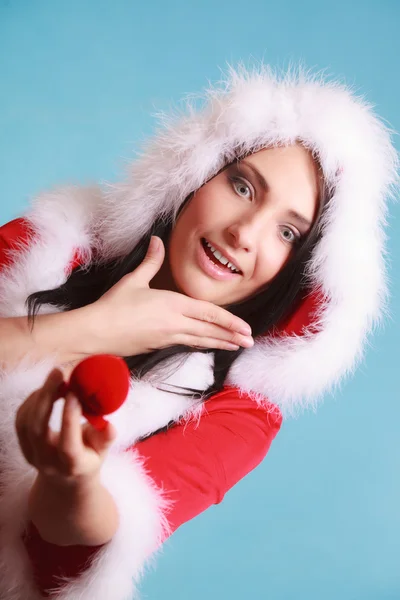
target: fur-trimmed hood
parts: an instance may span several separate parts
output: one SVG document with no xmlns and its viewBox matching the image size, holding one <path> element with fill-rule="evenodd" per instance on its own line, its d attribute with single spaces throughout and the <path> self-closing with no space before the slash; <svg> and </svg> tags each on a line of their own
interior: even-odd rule
<svg viewBox="0 0 400 600">
<path fill-rule="evenodd" d="M 242 154 L 279 144 L 292 144 L 298 139 L 317 156 L 332 196 L 323 221 L 323 237 L 318 244 L 308 265 L 308 274 L 318 295 L 318 308 L 311 323 L 305 320 L 302 335 L 257 339 L 253 348 L 245 350 L 232 367 L 227 383 L 266 397 L 279 406 L 284 414 L 295 413 L 297 408 L 312 405 L 354 368 L 362 357 L 368 335 L 384 314 L 387 300 L 387 280 L 385 264 L 384 229 L 388 198 L 393 195 L 397 181 L 398 156 L 391 142 L 389 130 L 374 113 L 371 106 L 345 86 L 302 71 L 278 77 L 268 66 L 253 72 L 230 69 L 222 84 L 205 92 L 203 107 L 198 110 L 189 102 L 184 114 L 164 119 L 158 132 L 129 170 L 126 180 L 115 184 L 106 184 L 84 205 L 56 209 L 74 213 L 71 231 L 76 227 L 77 211 L 82 210 L 100 256 L 113 257 L 129 252 L 159 215 L 175 217 L 186 197 L 212 177 L 229 161 Z M 51 206 L 38 203 L 29 215 L 37 227 L 43 227 L 43 220 L 53 220 Z"/>
</svg>

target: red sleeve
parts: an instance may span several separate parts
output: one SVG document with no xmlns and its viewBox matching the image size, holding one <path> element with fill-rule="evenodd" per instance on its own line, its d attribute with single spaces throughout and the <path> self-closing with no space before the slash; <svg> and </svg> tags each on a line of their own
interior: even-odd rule
<svg viewBox="0 0 400 600">
<path fill-rule="evenodd" d="M 221 502 L 226 492 L 262 461 L 280 427 L 282 419 L 280 414 L 275 407 L 258 408 L 253 400 L 245 395 L 241 397 L 235 388 L 227 388 L 206 402 L 205 411 L 198 424 L 192 423 L 175 425 L 166 432 L 157 434 L 135 445 L 144 460 L 149 474 L 174 502 L 171 512 L 167 515 L 172 531 L 202 512 L 212 505 Z M 25 535 L 24 542 L 34 568 L 36 582 L 43 595 L 47 595 L 47 591 L 57 586 L 56 577 L 60 575 L 73 577 L 83 570 L 98 549 L 87 547 L 61 547 L 44 542 L 31 524 Z"/>
<path fill-rule="evenodd" d="M 30 223 L 25 218 L 18 218 L 0 227 L 0 271 L 5 267 L 12 264 L 12 257 L 10 251 L 18 251 L 18 250 L 28 246 L 35 237 L 35 232 Z M 67 272 L 77 267 L 82 263 L 82 257 L 78 249 L 77 249 L 68 267 Z"/>
<path fill-rule="evenodd" d="M 241 396 L 236 388 L 226 388 L 206 402 L 205 411 L 198 426 L 195 422 L 173 427 L 169 431 L 155 435 L 135 446 L 145 458 L 145 464 L 156 484 L 169 492 L 169 497 L 175 502 L 168 516 L 168 520 L 173 531 L 212 505 L 220 503 L 227 491 L 260 463 L 266 455 L 273 440 L 281 425 L 282 418 L 276 407 L 270 405 L 265 408 L 258 408 L 255 402 L 246 395 Z"/>
<path fill-rule="evenodd" d="M 12 261 L 9 250 L 15 250 L 29 244 L 30 239 L 33 234 L 28 222 L 22 218 L 18 218 L 0 227 L 0 270 L 4 267 L 9 266 Z"/>
</svg>

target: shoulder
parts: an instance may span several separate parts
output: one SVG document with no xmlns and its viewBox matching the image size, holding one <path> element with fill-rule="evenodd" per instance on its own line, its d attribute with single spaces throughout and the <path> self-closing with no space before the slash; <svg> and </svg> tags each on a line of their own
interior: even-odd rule
<svg viewBox="0 0 400 600">
<path fill-rule="evenodd" d="M 1 226 L 0 227 L 0 268 L 10 265 L 12 262 L 12 255 L 14 251 L 17 251 L 29 246 L 30 241 L 34 235 L 34 231 L 28 220 L 23 218 L 17 218 Z"/>
<path fill-rule="evenodd" d="M 175 425 L 166 431 L 155 435 L 138 444 L 142 447 L 155 448 L 159 446 L 166 448 L 170 446 L 174 451 L 181 445 L 188 449 L 190 445 L 198 447 L 215 457 L 220 453 L 225 454 L 228 445 L 239 447 L 245 442 L 251 454 L 256 450 L 258 455 L 266 451 L 282 425 L 282 415 L 278 407 L 266 400 L 259 402 L 249 394 L 235 387 L 224 387 L 224 389 L 207 400 L 199 417 L 194 416 Z"/>
<path fill-rule="evenodd" d="M 225 483 L 228 489 L 248 472 L 256 467 L 265 457 L 282 424 L 282 415 L 278 407 L 266 400 L 259 402 L 249 394 L 235 387 L 225 387 L 222 391 L 215 395 L 206 402 L 203 415 L 196 432 L 204 441 L 217 464 L 224 466 Z"/>
<path fill-rule="evenodd" d="M 227 411 L 242 414 L 243 412 L 250 413 L 257 415 L 260 419 L 265 421 L 270 426 L 280 428 L 282 421 L 282 416 L 278 407 L 274 404 L 256 394 L 252 395 L 246 391 L 242 390 L 235 386 L 225 386 L 222 390 L 210 398 L 205 404 L 205 414 L 219 413 Z"/>
<path fill-rule="evenodd" d="M 1 248 L 11 248 L 16 247 L 20 242 L 28 243 L 30 236 L 33 235 L 33 229 L 28 220 L 24 218 L 20 217 L 0 226 L 0 242 Z"/>
<path fill-rule="evenodd" d="M 25 250 L 29 250 L 33 245 L 34 241 L 40 237 L 40 232 L 37 226 L 35 226 L 29 218 L 19 217 L 0 226 L 0 270 L 13 264 L 16 258 Z M 84 263 L 85 254 L 79 247 L 78 241 L 74 246 L 74 252 L 65 271 L 69 272 Z"/>
<path fill-rule="evenodd" d="M 282 424 L 282 415 L 278 407 L 264 399 L 263 403 L 258 401 L 248 393 L 243 391 L 236 387 L 224 387 L 224 388 L 205 402 L 199 417 L 195 415 L 176 424 L 166 431 L 155 435 L 138 444 L 144 447 L 171 446 L 174 450 L 180 445 L 204 446 L 205 451 L 217 455 L 219 450 L 224 453 L 228 445 L 234 445 L 238 448 L 244 440 L 251 452 L 255 450 L 266 451 Z"/>
<path fill-rule="evenodd" d="M 264 399 L 263 401 L 236 387 L 229 386 L 213 396 L 205 403 L 203 414 L 199 422 L 198 431 L 202 429 L 209 438 L 209 442 L 214 449 L 224 451 L 227 444 L 231 444 L 243 451 L 243 444 L 247 447 L 250 454 L 254 456 L 264 456 L 282 424 L 282 415 L 278 407 Z"/>
</svg>

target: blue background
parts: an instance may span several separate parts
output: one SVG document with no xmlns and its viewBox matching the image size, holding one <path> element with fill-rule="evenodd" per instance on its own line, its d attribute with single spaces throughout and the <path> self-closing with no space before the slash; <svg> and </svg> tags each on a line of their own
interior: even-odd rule
<svg viewBox="0 0 400 600">
<path fill-rule="evenodd" d="M 4 222 L 20 214 L 35 194 L 55 184 L 117 179 L 142 140 L 153 131 L 155 111 L 167 110 L 187 92 L 198 92 L 211 80 L 218 79 L 227 62 L 261 60 L 282 67 L 300 60 L 313 69 L 327 68 L 329 73 L 343 78 L 366 96 L 395 130 L 400 131 L 400 35 L 400 3 L 396 0 L 329 2 L 311 0 L 268 2 L 170 0 L 166 2 L 106 1 L 0 0 L 0 222 Z M 143 597 L 149 600 L 251 599 L 292 600 L 394 600 L 400 599 L 400 558 L 399 329 L 400 278 L 399 269 L 400 233 L 399 204 L 391 208 L 389 250 L 391 255 L 392 319 L 373 339 L 365 361 L 355 376 L 334 399 L 328 398 L 317 414 L 310 413 L 286 423 L 263 464 L 232 490 L 222 503 L 181 528 L 166 545 L 155 569 L 148 574 L 143 585 Z"/>
</svg>

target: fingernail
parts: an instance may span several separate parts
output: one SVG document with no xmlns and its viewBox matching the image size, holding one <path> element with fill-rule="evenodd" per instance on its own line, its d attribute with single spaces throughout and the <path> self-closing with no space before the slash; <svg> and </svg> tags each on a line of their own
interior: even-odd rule
<svg viewBox="0 0 400 600">
<path fill-rule="evenodd" d="M 252 331 L 250 327 L 251 326 L 245 325 L 240 328 L 240 333 L 244 334 L 245 335 L 251 335 Z"/>
<path fill-rule="evenodd" d="M 74 394 L 70 393 L 68 395 L 68 400 L 72 408 L 75 409 L 79 406 L 79 402 L 77 398 Z"/>
<path fill-rule="evenodd" d="M 238 345 L 229 343 L 228 345 L 227 343 L 227 349 L 230 350 L 235 351 L 239 349 L 239 346 Z"/>
<path fill-rule="evenodd" d="M 160 246 L 160 241 L 158 237 L 156 236 L 152 236 L 151 240 L 152 246 L 152 250 L 157 252 Z"/>
<path fill-rule="evenodd" d="M 242 345 L 246 347 L 252 347 L 254 344 L 254 339 L 250 337 L 251 338 L 247 338 L 244 340 L 243 341 Z"/>
</svg>

